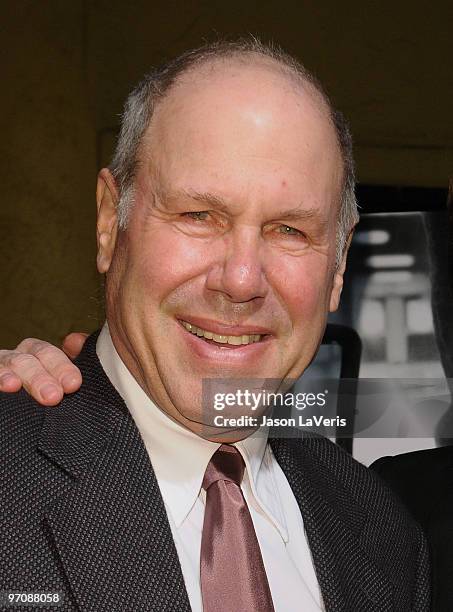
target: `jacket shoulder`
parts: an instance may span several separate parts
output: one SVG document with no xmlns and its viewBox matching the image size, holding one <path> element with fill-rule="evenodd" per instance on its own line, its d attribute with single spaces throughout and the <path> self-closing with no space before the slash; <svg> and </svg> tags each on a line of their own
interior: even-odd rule
<svg viewBox="0 0 453 612">
<path fill-rule="evenodd" d="M 35 447 L 39 438 L 43 423 L 46 409 L 40 405 L 23 390 L 15 393 L 0 393 L 0 452 L 3 457 L 9 453 L 16 453 L 25 448 Z"/>
<path fill-rule="evenodd" d="M 50 499 L 52 487 L 57 483 L 66 479 L 49 461 L 40 450 L 42 434 L 47 412 L 54 411 L 61 411 L 61 407 L 46 408 L 39 404 L 24 391 L 11 394 L 0 393 L 0 512 L 11 521 L 26 520 L 27 513 L 32 508 L 43 505 Z M 22 504 L 23 512 L 19 512 L 18 504 Z"/>
<path fill-rule="evenodd" d="M 402 522 L 411 521 L 404 507 L 391 489 L 375 472 L 358 461 L 336 444 L 321 436 L 309 436 L 280 442 L 284 449 L 283 454 L 278 448 L 277 453 L 281 456 L 286 454 L 294 459 L 294 469 L 303 470 L 322 492 L 331 499 L 332 503 L 339 501 L 346 506 L 352 503 L 365 510 L 368 515 L 375 518 L 377 523 L 384 524 L 388 518 L 393 522 L 397 516 Z"/>
</svg>

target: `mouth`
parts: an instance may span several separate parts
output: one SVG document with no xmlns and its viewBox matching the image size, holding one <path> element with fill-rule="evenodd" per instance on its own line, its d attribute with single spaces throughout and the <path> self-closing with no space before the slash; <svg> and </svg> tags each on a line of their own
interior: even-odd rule
<svg viewBox="0 0 453 612">
<path fill-rule="evenodd" d="M 265 335 L 263 334 L 252 334 L 230 335 L 217 334 L 182 320 L 181 323 L 186 330 L 200 338 L 210 343 L 223 345 L 238 346 L 247 345 L 262 341 Z"/>
<path fill-rule="evenodd" d="M 190 334 L 207 345 L 213 345 L 219 349 L 234 349 L 239 350 L 252 345 L 259 345 L 271 338 L 270 331 L 263 328 L 238 326 L 228 326 L 210 321 L 198 320 L 196 325 L 194 321 L 188 321 L 184 319 L 177 319 L 181 326 Z"/>
</svg>

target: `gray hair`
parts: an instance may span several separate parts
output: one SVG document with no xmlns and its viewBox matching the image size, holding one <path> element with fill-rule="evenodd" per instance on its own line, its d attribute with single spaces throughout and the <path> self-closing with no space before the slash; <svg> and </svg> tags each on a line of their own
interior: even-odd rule
<svg viewBox="0 0 453 612">
<path fill-rule="evenodd" d="M 157 104 L 167 95 L 177 79 L 192 69 L 214 60 L 235 58 L 233 59 L 246 60 L 255 55 L 272 60 L 290 77 L 309 83 L 319 92 L 326 104 L 335 130 L 343 161 L 343 181 L 338 221 L 336 262 L 340 263 L 349 234 L 358 221 L 358 209 L 354 190 L 355 184 L 355 176 L 351 134 L 346 121 L 342 114 L 335 109 L 319 81 L 295 58 L 285 52 L 276 45 L 263 43 L 254 37 L 232 41 L 217 41 L 186 52 L 145 76 L 129 95 L 125 104 L 118 141 L 110 169 L 117 183 L 119 191 L 118 216 L 119 227 L 125 230 L 134 198 L 134 181 L 138 165 L 138 156 L 143 137 L 150 123 Z"/>
</svg>

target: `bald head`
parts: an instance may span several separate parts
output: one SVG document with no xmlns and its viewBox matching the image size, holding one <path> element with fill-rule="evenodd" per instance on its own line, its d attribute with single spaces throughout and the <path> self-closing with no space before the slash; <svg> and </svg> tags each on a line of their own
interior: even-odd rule
<svg viewBox="0 0 453 612">
<path fill-rule="evenodd" d="M 292 83 L 294 91 L 310 92 L 317 101 L 320 109 L 325 110 L 328 114 L 335 131 L 343 162 L 343 177 L 340 198 L 340 209 L 338 225 L 338 259 L 340 259 L 343 248 L 350 230 L 358 220 L 357 207 L 354 192 L 354 166 L 352 154 L 352 145 L 348 127 L 341 114 L 335 111 L 317 79 L 296 59 L 275 46 L 265 45 L 253 38 L 229 42 L 220 42 L 208 44 L 194 50 L 188 51 L 146 76 L 131 93 L 126 102 L 118 144 L 110 168 L 117 182 L 120 198 L 118 208 L 119 224 L 121 228 L 125 228 L 134 197 L 134 180 L 139 160 L 139 152 L 154 113 L 164 99 L 173 91 L 186 83 L 196 73 L 207 78 L 208 74 L 219 70 L 221 66 L 233 65 L 250 69 L 251 83 L 255 81 L 254 69 L 258 71 L 265 69 L 285 81 L 285 90 L 289 90 Z M 203 87 L 203 78 L 199 82 Z"/>
<path fill-rule="evenodd" d="M 287 122 L 292 120 L 289 116 L 290 108 L 296 116 L 304 107 L 304 112 L 309 109 L 316 121 L 323 118 L 325 128 L 330 132 L 341 155 L 341 148 L 337 140 L 336 131 L 326 99 L 312 83 L 302 75 L 296 74 L 273 59 L 254 53 L 246 56 L 240 55 L 223 58 L 214 58 L 193 66 L 179 76 L 155 108 L 150 124 L 155 124 L 158 116 L 166 113 L 170 114 L 189 98 L 200 105 L 199 114 L 210 113 L 212 106 L 221 122 L 220 111 L 236 109 L 238 121 L 251 119 L 250 128 L 254 123 L 257 128 L 266 126 L 273 120 L 278 121 L 282 114 Z"/>
<path fill-rule="evenodd" d="M 179 78 L 155 110 L 149 127 L 143 139 L 138 158 L 145 171 L 137 173 L 136 180 L 153 181 L 158 176 L 158 189 L 166 194 L 187 186 L 194 192 L 201 193 L 206 190 L 212 193 L 216 184 L 216 198 L 251 201 L 250 194 L 260 184 L 263 193 L 255 194 L 264 204 L 271 193 L 297 207 L 301 195 L 316 191 L 317 197 L 337 208 L 340 198 L 343 174 L 341 153 L 327 107 L 317 90 L 308 82 L 288 77 L 275 61 L 255 56 L 252 61 L 215 60 L 193 68 Z M 316 207 L 320 202 L 313 201 L 311 206 Z"/>
</svg>

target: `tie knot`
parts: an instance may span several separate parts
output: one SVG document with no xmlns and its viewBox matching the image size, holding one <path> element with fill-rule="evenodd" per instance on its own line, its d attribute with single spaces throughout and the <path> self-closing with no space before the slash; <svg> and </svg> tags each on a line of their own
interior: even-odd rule
<svg viewBox="0 0 453 612">
<path fill-rule="evenodd" d="M 221 445 L 211 458 L 206 470 L 202 486 L 206 490 L 215 482 L 221 480 L 233 482 L 240 487 L 245 467 L 243 459 L 240 453 L 235 447 L 228 445 Z"/>
</svg>

